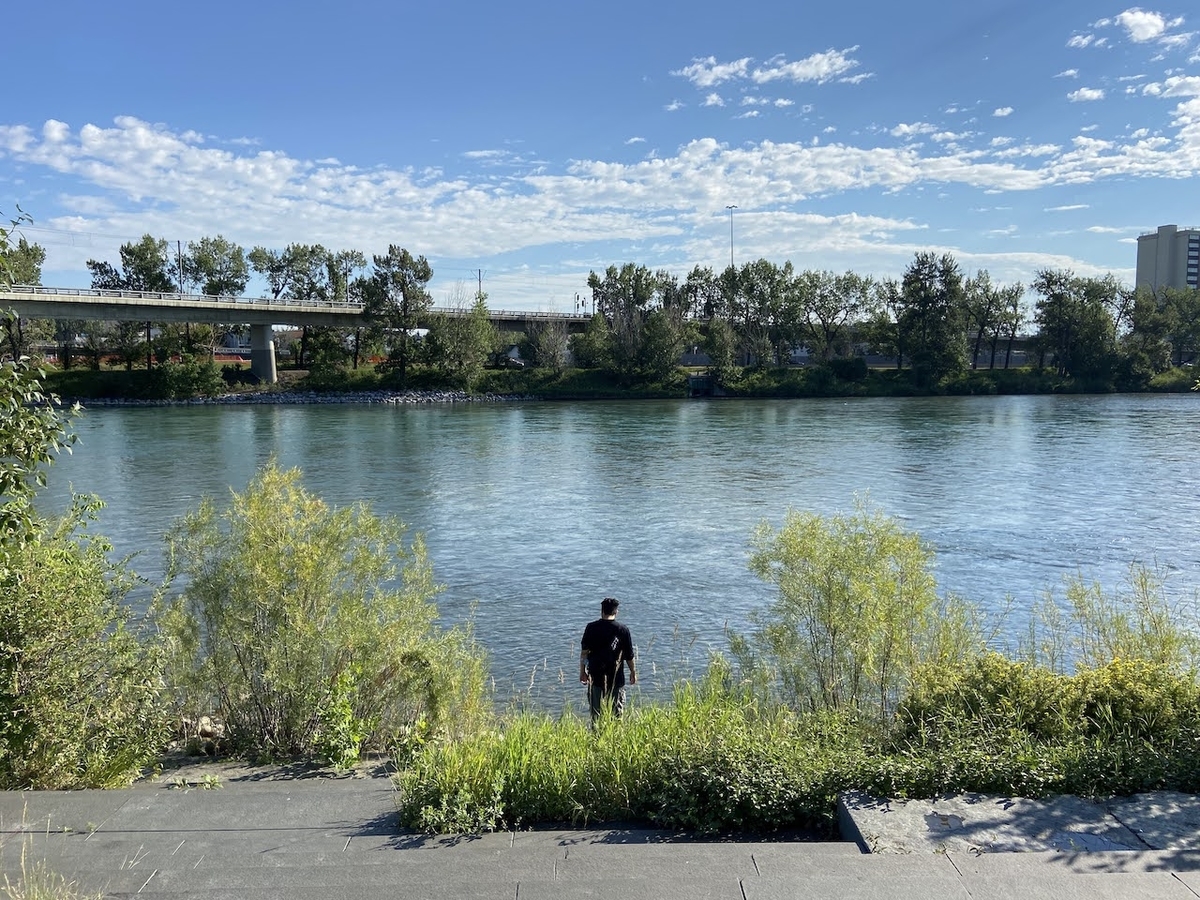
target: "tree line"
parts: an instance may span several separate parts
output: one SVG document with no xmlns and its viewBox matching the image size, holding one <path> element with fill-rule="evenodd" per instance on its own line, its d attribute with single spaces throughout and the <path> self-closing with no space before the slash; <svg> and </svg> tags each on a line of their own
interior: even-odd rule
<svg viewBox="0 0 1200 900">
<path fill-rule="evenodd" d="M 719 271 L 697 265 L 684 277 L 631 262 L 588 273 L 594 313 L 584 332 L 570 337 L 562 325 L 542 324 L 518 340 L 524 363 L 560 371 L 570 366 L 603 370 L 623 385 L 662 382 L 674 373 L 685 350 L 703 351 L 717 383 L 732 383 L 747 370 L 786 366 L 803 350 L 809 363 L 836 367 L 871 354 L 886 358 L 923 391 L 974 368 L 1009 368 L 1016 345 L 1035 356 L 1037 368 L 1083 383 L 1137 389 L 1158 373 L 1193 361 L 1200 341 L 1200 291 L 1129 289 L 1112 276 L 1084 277 L 1067 270 L 1040 270 L 1030 285 L 994 283 L 986 269 L 968 276 L 951 254 L 918 252 L 899 278 L 875 278 L 852 272 L 801 270 L 763 258 Z M 172 248 L 166 240 L 148 235 L 119 247 L 119 263 L 88 259 L 93 288 L 115 290 L 188 291 L 227 296 L 243 296 L 253 272 L 261 277 L 271 299 L 348 302 L 364 308 L 364 326 L 355 329 L 304 326 L 292 354 L 297 368 L 324 373 L 358 369 L 367 358 L 396 385 L 406 385 L 415 366 L 430 377 L 470 389 L 485 366 L 502 364 L 509 345 L 489 322 L 486 293 L 458 288 L 450 300 L 459 315 L 432 315 L 428 284 L 434 274 L 428 260 L 394 244 L 379 256 L 300 243 L 277 249 L 257 246 L 248 251 L 218 234 Z M 238 326 L 188 325 L 17 320 L 7 325 L 8 352 L 19 356 L 32 341 L 55 341 L 65 366 L 78 351 L 96 368 L 105 357 L 132 366 L 213 350 Z M 16 283 L 39 284 L 45 249 L 22 239 L 8 248 L 8 263 Z"/>
</svg>

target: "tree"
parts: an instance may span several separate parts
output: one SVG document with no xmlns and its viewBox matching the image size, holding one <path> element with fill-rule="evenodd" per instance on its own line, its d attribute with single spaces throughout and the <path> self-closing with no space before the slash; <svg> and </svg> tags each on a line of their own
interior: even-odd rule
<svg viewBox="0 0 1200 900">
<path fill-rule="evenodd" d="M 798 337 L 815 357 L 823 362 L 850 354 L 852 326 L 868 318 L 875 312 L 873 280 L 848 271 L 840 276 L 831 272 L 806 270 L 796 276 L 799 310 L 801 317 Z"/>
<path fill-rule="evenodd" d="M 1182 366 L 1186 360 L 1194 360 L 1200 345 L 1200 289 L 1180 289 L 1166 288 L 1162 293 L 1160 300 L 1162 305 L 1171 309 L 1171 329 L 1170 340 L 1175 359 L 1175 365 Z"/>
<path fill-rule="evenodd" d="M 440 314 L 431 318 L 429 333 L 426 338 L 431 362 L 440 369 L 447 378 L 468 391 L 474 386 L 489 358 L 495 350 L 498 339 L 497 331 L 491 320 L 486 301 L 487 295 L 481 291 L 476 294 L 472 303 L 468 306 L 465 286 L 459 282 L 450 298 L 450 306 L 453 312 Z"/>
<path fill-rule="evenodd" d="M 5 251 L 5 266 L 12 284 L 41 285 L 41 270 L 46 254 L 41 245 L 29 243 L 24 236 L 20 236 L 15 244 Z M 53 326 L 49 320 L 29 319 L 14 316 L 5 322 L 9 351 L 14 359 L 29 353 L 30 341 L 50 338 L 53 333 Z"/>
<path fill-rule="evenodd" d="M 390 348 L 387 366 L 398 373 L 400 386 L 405 386 L 409 362 L 412 356 L 413 333 L 432 303 L 426 287 L 432 276 L 432 270 L 424 255 L 414 258 L 408 250 L 394 245 L 389 245 L 387 254 L 373 256 L 373 270 L 367 292 L 364 296 L 364 314 L 386 333 Z"/>
<path fill-rule="evenodd" d="M 574 363 L 577 367 L 587 369 L 607 369 L 612 365 L 611 346 L 611 332 L 604 315 L 598 312 L 593 315 L 582 333 L 577 333 L 570 338 L 569 345 Z"/>
<path fill-rule="evenodd" d="M 244 293 L 249 279 L 250 270 L 244 249 L 218 234 L 214 237 L 204 237 L 198 242 L 188 242 L 186 254 L 183 258 L 184 283 L 198 287 L 204 295 L 241 297 Z"/>
<path fill-rule="evenodd" d="M 735 378 L 739 370 L 736 364 L 737 339 L 732 327 L 726 319 L 714 316 L 709 322 L 705 331 L 704 349 L 711 361 L 708 371 L 719 385 L 727 385 Z"/>
<path fill-rule="evenodd" d="M 924 667 L 947 663 L 981 648 L 970 611 L 959 602 L 939 597 L 932 572 L 933 554 L 916 535 L 901 528 L 898 522 L 860 502 L 852 515 L 822 516 L 790 509 L 778 531 L 764 522 L 754 533 L 750 570 L 777 587 L 777 596 L 769 608 L 752 617 L 756 627 L 751 635 L 734 640 L 734 652 L 751 678 L 769 687 L 783 702 L 800 709 L 861 709 L 886 720 L 901 695 Z"/>
<path fill-rule="evenodd" d="M 234 492 L 229 508 L 220 511 L 208 500 L 178 523 L 168 536 L 171 578 L 181 578 L 181 591 L 156 613 L 170 646 L 169 677 L 178 713 L 189 716 L 216 711 L 225 722 L 234 748 L 288 756 L 313 754 L 348 766 L 363 749 L 391 749 L 402 739 L 414 741 L 470 729 L 490 705 L 484 689 L 485 663 L 465 629 L 440 629 L 434 599 L 439 591 L 420 536 L 407 541 L 404 526 L 395 519 L 377 517 L 364 505 L 333 509 L 302 488 L 299 470 L 280 471 L 273 463 L 258 472 L 244 492 Z"/>
<path fill-rule="evenodd" d="M 609 266 L 602 277 L 593 272 L 589 273 L 588 284 L 592 291 L 594 307 L 599 315 L 603 316 L 608 327 L 611 365 L 618 376 L 627 381 L 632 379 L 640 366 L 644 332 L 644 319 L 654 306 L 659 284 L 657 277 L 646 267 L 627 262 L 619 269 L 614 265 Z"/>
<path fill-rule="evenodd" d="M 1072 272 L 1063 270 L 1042 270 L 1037 273 L 1033 287 L 1040 297 L 1036 304 L 1035 320 L 1039 327 L 1037 340 L 1040 351 L 1051 356 L 1058 376 L 1077 378 L 1092 382 L 1105 381 L 1113 376 L 1116 360 L 1116 325 L 1112 313 L 1120 286 L 1112 277 L 1101 279 L 1076 277 Z"/>
<path fill-rule="evenodd" d="M 169 275 L 170 264 L 167 241 L 145 234 L 138 242 L 122 244 L 119 250 L 121 270 L 104 261 L 88 260 L 85 264 L 92 274 L 92 285 L 94 289 L 152 292 L 174 292 L 177 286 Z"/>
<path fill-rule="evenodd" d="M 900 343 L 908 354 L 916 385 L 930 388 L 942 378 L 962 371 L 965 367 L 966 345 L 966 330 L 962 276 L 953 257 L 947 253 L 940 257 L 928 252 L 919 252 L 906 269 L 901 284 L 901 307 L 897 322 Z"/>
<path fill-rule="evenodd" d="M 560 372 L 566 367 L 569 338 L 566 327 L 563 323 L 551 321 L 532 322 L 522 346 L 522 357 L 528 352 L 528 359 L 535 367 Z"/>
<path fill-rule="evenodd" d="M 1129 329 L 1119 340 L 1120 365 L 1123 387 L 1143 389 L 1153 376 L 1169 368 L 1171 364 L 1172 349 L 1170 338 L 1175 326 L 1175 309 L 1173 305 L 1161 303 L 1152 291 L 1144 288 L 1135 291 L 1128 308 Z"/>
</svg>

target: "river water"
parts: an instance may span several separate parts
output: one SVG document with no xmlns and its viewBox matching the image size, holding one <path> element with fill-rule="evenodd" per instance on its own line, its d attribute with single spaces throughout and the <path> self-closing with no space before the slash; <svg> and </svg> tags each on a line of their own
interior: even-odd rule
<svg viewBox="0 0 1200 900">
<path fill-rule="evenodd" d="M 757 522 L 780 523 L 788 507 L 825 513 L 850 512 L 859 493 L 935 545 L 939 585 L 995 611 L 1014 601 L 1006 628 L 1020 630 L 1023 611 L 1073 573 L 1117 588 L 1134 560 L 1167 568 L 1173 589 L 1191 594 L 1200 572 L 1200 398 L 1186 394 L 902 399 L 620 402 L 423 405 L 220 406 L 96 409 L 77 419 L 78 446 L 52 469 L 46 505 L 65 506 L 69 485 L 107 501 L 97 529 L 147 578 L 161 578 L 163 532 L 205 495 L 224 501 L 231 486 L 240 490 L 269 458 L 303 469 L 305 486 L 334 505 L 363 501 L 424 533 L 437 579 L 447 587 L 438 602 L 446 621 L 474 619 L 477 636 L 488 650 L 499 696 L 524 696 L 547 706 L 580 699 L 576 676 L 579 633 L 605 595 L 617 595 L 638 647 L 643 695 L 660 696 L 681 673 L 702 667 L 709 652 L 726 647 L 726 628 L 745 629 L 750 612 L 770 602 L 771 590 L 747 570 L 749 537 Z"/>
</svg>

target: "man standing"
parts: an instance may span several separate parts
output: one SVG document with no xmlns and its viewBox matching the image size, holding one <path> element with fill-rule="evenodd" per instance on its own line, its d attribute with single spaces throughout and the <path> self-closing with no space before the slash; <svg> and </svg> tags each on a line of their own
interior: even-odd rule
<svg viewBox="0 0 1200 900">
<path fill-rule="evenodd" d="M 614 717 L 621 717 L 625 701 L 624 668 L 628 664 L 631 685 L 637 683 L 631 634 L 627 627 L 615 621 L 619 605 L 617 598 L 605 597 L 601 604 L 601 618 L 587 624 L 582 637 L 580 661 L 580 682 L 588 685 L 588 697 L 593 725 L 603 709 L 610 704 Z"/>
</svg>

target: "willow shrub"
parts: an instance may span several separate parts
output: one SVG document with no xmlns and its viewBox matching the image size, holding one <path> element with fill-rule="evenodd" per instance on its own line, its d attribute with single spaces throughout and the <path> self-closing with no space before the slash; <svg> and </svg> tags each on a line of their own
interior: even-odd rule
<svg viewBox="0 0 1200 900">
<path fill-rule="evenodd" d="M 151 642 L 145 642 L 125 600 L 136 579 L 123 565 L 109 563 L 110 544 L 82 531 L 99 506 L 98 501 L 77 496 L 71 512 L 60 521 L 39 523 L 25 541 L 5 544 L 0 565 L 0 788 L 68 789 L 127 785 L 164 746 L 167 731 L 161 705 L 161 658 Z"/>
<path fill-rule="evenodd" d="M 921 671 L 976 654 L 983 644 L 978 614 L 972 606 L 955 598 L 939 595 L 932 571 L 933 551 L 917 536 L 860 499 L 854 514 L 828 516 L 789 510 L 779 530 L 764 523 L 754 531 L 750 569 L 777 588 L 777 597 L 768 608 L 751 616 L 756 627 L 750 634 L 733 638 L 732 650 L 744 673 L 770 698 L 799 710 L 846 709 L 869 711 L 881 721 L 888 720 L 897 702 Z"/>
<path fill-rule="evenodd" d="M 169 685 L 180 716 L 217 715 L 234 749 L 277 757 L 318 756 L 344 766 L 354 762 L 362 750 L 415 746 L 431 736 L 449 736 L 474 729 L 492 708 L 485 691 L 486 662 L 467 628 L 441 628 L 434 598 L 439 591 L 420 536 L 406 542 L 404 526 L 394 519 L 376 517 L 365 505 L 334 509 L 302 488 L 299 470 L 282 471 L 272 463 L 260 471 L 243 493 L 234 492 L 229 507 L 220 513 L 210 500 L 182 520 L 168 535 L 171 576 L 182 576 L 182 590 L 158 615 L 169 653 Z"/>
</svg>

